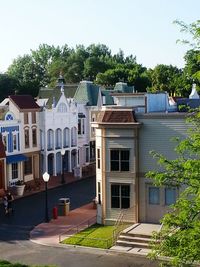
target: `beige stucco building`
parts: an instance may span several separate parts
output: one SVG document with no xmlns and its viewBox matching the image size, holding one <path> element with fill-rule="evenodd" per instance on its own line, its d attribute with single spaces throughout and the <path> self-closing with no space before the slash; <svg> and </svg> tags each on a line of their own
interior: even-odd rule
<svg viewBox="0 0 200 267">
<path fill-rule="evenodd" d="M 177 157 L 174 150 L 175 144 L 171 139 L 175 137 L 185 138 L 187 130 L 184 113 L 134 113 L 133 108 L 123 107 L 108 107 L 103 109 L 97 118 L 97 122 L 93 123 L 96 129 L 96 165 L 97 179 L 96 183 L 97 193 L 96 192 L 98 222 L 105 224 L 113 224 L 117 219 L 122 210 L 124 213 L 124 220 L 131 223 L 140 222 L 149 222 L 158 223 L 161 218 L 169 209 L 169 205 L 173 203 L 179 193 L 176 188 L 160 188 L 153 185 L 151 180 L 145 177 L 146 173 L 151 170 L 155 170 L 159 168 L 154 158 L 148 153 L 152 150 L 161 153 L 171 159 Z"/>
</svg>

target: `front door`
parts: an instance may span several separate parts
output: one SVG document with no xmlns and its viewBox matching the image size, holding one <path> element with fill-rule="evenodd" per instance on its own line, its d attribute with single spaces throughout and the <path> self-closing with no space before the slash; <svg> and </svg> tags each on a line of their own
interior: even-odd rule
<svg viewBox="0 0 200 267">
<path fill-rule="evenodd" d="M 170 211 L 170 210 L 169 206 L 174 203 L 175 203 L 177 195 L 177 193 L 176 189 L 172 188 L 158 187 L 155 186 L 150 184 L 146 184 L 146 222 L 153 223 L 159 223 L 162 218 L 166 213 Z"/>
</svg>

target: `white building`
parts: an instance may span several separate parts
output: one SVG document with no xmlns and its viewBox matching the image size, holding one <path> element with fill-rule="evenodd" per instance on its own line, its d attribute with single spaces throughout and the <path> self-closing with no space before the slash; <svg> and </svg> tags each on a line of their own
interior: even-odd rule
<svg viewBox="0 0 200 267">
<path fill-rule="evenodd" d="M 52 99 L 52 103 L 49 99 L 40 99 L 37 101 L 40 105 L 44 104 L 44 105 L 40 114 L 40 122 L 39 126 L 40 130 L 41 150 L 41 164 L 42 172 L 46 171 L 51 175 L 58 175 L 62 173 L 62 167 L 65 172 L 72 172 L 77 165 L 78 135 L 78 124 L 77 126 L 78 118 L 78 112 L 77 105 L 72 98 L 66 98 L 64 94 L 64 90 L 63 87 L 56 89 L 59 90 L 60 96 L 56 101 L 55 97 L 51 95 Z M 64 154 L 62 162 L 62 156 L 61 151 Z"/>
</svg>

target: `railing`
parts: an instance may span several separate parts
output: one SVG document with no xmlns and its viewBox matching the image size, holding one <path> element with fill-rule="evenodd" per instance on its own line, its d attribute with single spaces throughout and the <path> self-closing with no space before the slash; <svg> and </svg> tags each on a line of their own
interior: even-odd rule
<svg viewBox="0 0 200 267">
<path fill-rule="evenodd" d="M 121 232 L 124 230 L 125 226 L 124 220 L 125 214 L 127 210 L 124 210 L 120 212 L 118 217 L 115 223 L 113 233 L 113 243 L 115 244 Z"/>
<path fill-rule="evenodd" d="M 62 240 L 62 237 L 70 237 L 75 234 L 78 233 L 86 228 L 87 228 L 92 225 L 96 223 L 97 219 L 97 216 L 95 216 L 93 217 L 88 220 L 84 221 L 81 223 L 75 226 L 69 228 L 64 232 L 59 235 L 59 242 L 63 241 Z"/>
</svg>

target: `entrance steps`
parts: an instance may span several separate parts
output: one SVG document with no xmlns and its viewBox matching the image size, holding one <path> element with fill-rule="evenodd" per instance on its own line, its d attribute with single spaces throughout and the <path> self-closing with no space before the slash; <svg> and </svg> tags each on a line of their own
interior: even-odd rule
<svg viewBox="0 0 200 267">
<path fill-rule="evenodd" d="M 147 224 L 139 223 L 131 226 L 123 231 L 122 231 L 117 240 L 115 245 L 111 249 L 131 252 L 135 252 L 143 254 L 148 254 L 150 251 L 151 247 L 150 242 L 151 244 L 152 233 L 155 231 L 159 231 L 161 225 L 157 224 Z"/>
</svg>

